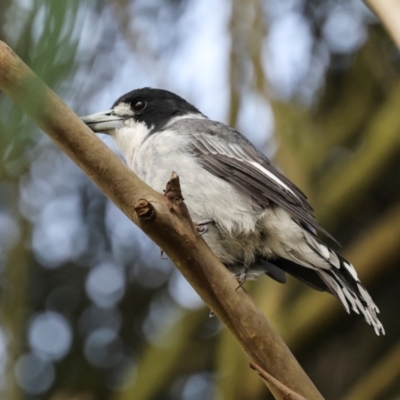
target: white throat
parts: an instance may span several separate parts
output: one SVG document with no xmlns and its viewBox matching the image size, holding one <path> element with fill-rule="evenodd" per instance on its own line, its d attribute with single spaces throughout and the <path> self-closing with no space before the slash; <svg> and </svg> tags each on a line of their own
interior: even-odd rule
<svg viewBox="0 0 400 400">
<path fill-rule="evenodd" d="M 129 166 L 132 168 L 137 153 L 144 140 L 150 135 L 151 131 L 144 122 L 138 122 L 133 119 L 128 119 L 130 120 L 125 121 L 126 127 L 121 128 L 115 131 L 113 138 L 115 142 L 117 147 L 121 152 L 125 158 Z"/>
<path fill-rule="evenodd" d="M 149 127 L 143 122 L 138 122 L 131 118 L 124 122 L 126 126 L 115 131 L 113 135 L 112 135 L 117 147 L 121 152 L 125 158 L 129 167 L 136 171 L 135 165 L 135 161 L 138 151 L 145 140 L 151 133 L 154 127 Z M 206 117 L 199 113 L 191 113 L 173 118 L 165 125 L 164 129 L 181 120 L 186 119 L 206 119 Z"/>
</svg>

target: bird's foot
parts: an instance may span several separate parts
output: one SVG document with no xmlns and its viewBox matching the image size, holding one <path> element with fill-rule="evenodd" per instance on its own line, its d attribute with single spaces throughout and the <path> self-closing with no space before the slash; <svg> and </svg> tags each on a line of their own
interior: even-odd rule
<svg viewBox="0 0 400 400">
<path fill-rule="evenodd" d="M 245 283 L 247 279 L 248 267 L 245 267 L 242 271 L 242 272 L 235 274 L 235 276 L 237 279 L 239 284 L 235 290 L 237 290 L 242 287 L 244 283 Z"/>
<path fill-rule="evenodd" d="M 215 225 L 215 220 L 210 218 L 208 219 L 204 219 L 200 221 L 199 221 L 194 224 L 198 232 L 198 235 L 201 236 L 208 232 L 209 228 L 208 225 Z"/>
</svg>

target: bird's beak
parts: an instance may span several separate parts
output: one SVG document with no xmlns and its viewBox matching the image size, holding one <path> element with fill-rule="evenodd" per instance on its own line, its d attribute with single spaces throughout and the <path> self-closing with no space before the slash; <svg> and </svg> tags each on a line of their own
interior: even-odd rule
<svg viewBox="0 0 400 400">
<path fill-rule="evenodd" d="M 80 118 L 92 131 L 106 133 L 110 134 L 115 130 L 124 127 L 124 120 L 127 118 L 115 115 L 112 110 L 108 110 L 103 112 L 93 114 L 86 116 Z"/>
</svg>

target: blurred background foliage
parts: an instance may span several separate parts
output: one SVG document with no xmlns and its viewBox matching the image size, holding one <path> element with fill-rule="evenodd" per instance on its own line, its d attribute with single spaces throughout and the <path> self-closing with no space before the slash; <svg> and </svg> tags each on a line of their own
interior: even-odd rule
<svg viewBox="0 0 400 400">
<path fill-rule="evenodd" d="M 371 12 L 358 0 L 203 0 L 71 0 L 67 1 L 1 0 L 0 5 L 0 38 L 6 41 L 31 68 L 80 115 L 107 109 L 119 95 L 138 87 L 151 86 L 169 89 L 188 99 L 212 119 L 221 120 L 239 128 L 308 194 L 320 221 L 343 245 L 342 252 L 351 260 L 380 308 L 387 336 L 378 338 L 359 316 L 348 316 L 332 296 L 315 292 L 293 279 L 283 286 L 265 277 L 245 285 L 327 399 L 400 399 L 400 240 L 400 54 Z M 267 388 L 248 366 L 248 360 L 228 333 L 210 313 L 168 260 L 159 258 L 159 250 L 72 164 L 22 112 L 0 93 L 0 398 L 9 400 L 22 399 L 81 400 L 174 399 L 193 400 L 270 399 Z M 111 148 L 110 138 L 102 137 Z"/>
</svg>

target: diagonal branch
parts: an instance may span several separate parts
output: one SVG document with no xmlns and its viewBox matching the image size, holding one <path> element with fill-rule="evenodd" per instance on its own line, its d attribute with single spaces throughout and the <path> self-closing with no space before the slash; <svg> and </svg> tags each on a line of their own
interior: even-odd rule
<svg viewBox="0 0 400 400">
<path fill-rule="evenodd" d="M 156 192 L 143 182 L 83 124 L 80 120 L 16 55 L 5 43 L 0 42 L 0 89 L 31 117 L 52 139 L 98 186 L 115 204 L 157 244 L 161 247 L 219 319 L 226 325 L 249 357 L 263 369 L 267 371 L 286 386 L 310 400 L 323 398 L 272 327 L 244 290 L 235 291 L 236 281 L 196 233 L 188 216 L 167 197 Z M 136 211 L 141 203 L 148 208 L 144 213 L 150 218 L 139 218 Z M 275 393 L 274 387 L 270 387 L 271 392 Z"/>
<path fill-rule="evenodd" d="M 389 35 L 391 36 L 398 49 L 400 50 L 400 4 L 398 0 L 364 0 L 367 5 L 374 11 L 381 21 Z"/>
<path fill-rule="evenodd" d="M 267 382 L 275 388 L 277 393 L 279 393 L 279 397 L 275 397 L 279 400 L 306 400 L 304 397 L 296 393 L 283 384 L 278 380 L 260 367 L 256 364 L 250 361 L 250 368 L 258 372 L 259 375 Z"/>
</svg>

